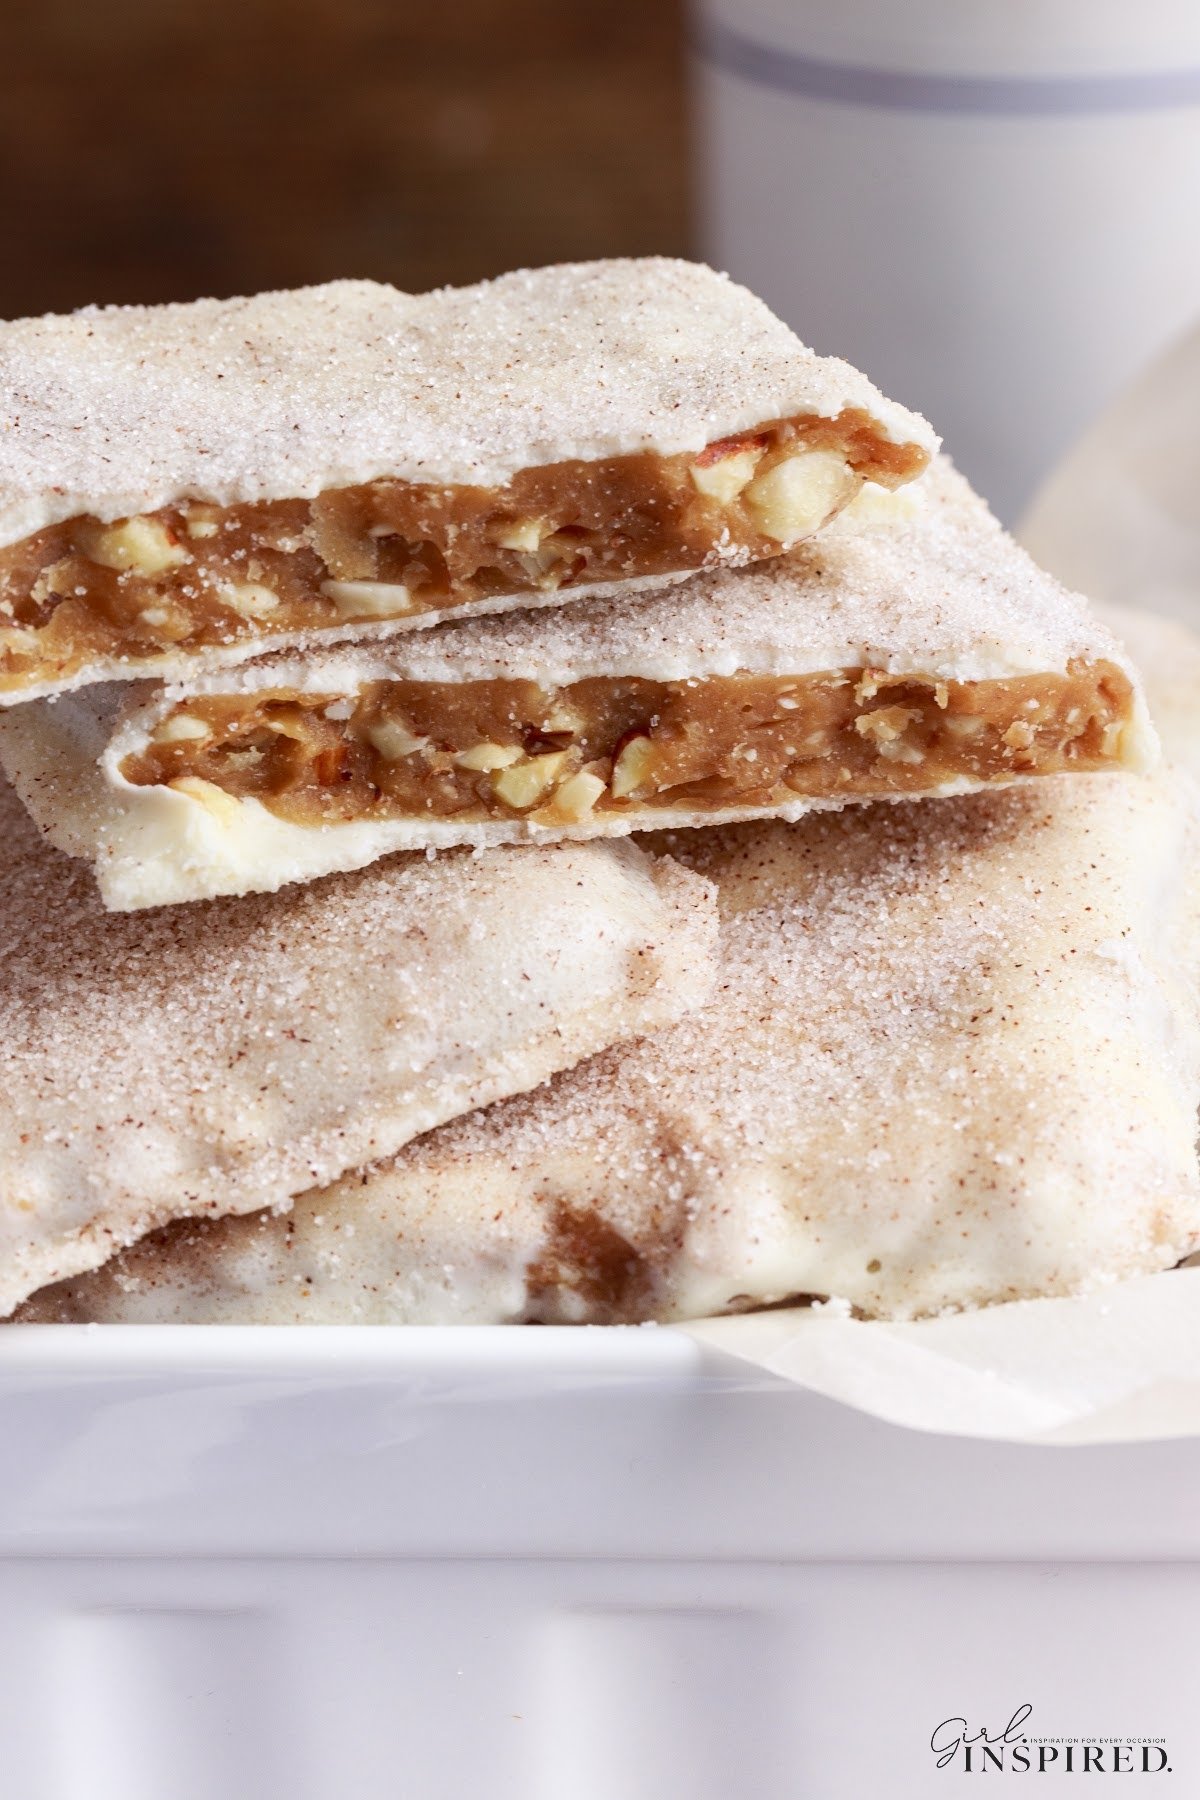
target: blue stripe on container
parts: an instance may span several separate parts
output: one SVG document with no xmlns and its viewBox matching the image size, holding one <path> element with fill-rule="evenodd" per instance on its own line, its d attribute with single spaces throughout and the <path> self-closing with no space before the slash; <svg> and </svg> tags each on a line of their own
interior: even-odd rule
<svg viewBox="0 0 1200 1800">
<path fill-rule="evenodd" d="M 1061 76 L 996 76 L 922 74 L 832 63 L 754 41 L 717 22 L 702 22 L 697 31 L 697 48 L 703 59 L 754 84 L 815 99 L 876 109 L 997 117 L 1064 116 L 1200 107 L 1200 68 L 1138 72 L 1133 74 Z"/>
</svg>

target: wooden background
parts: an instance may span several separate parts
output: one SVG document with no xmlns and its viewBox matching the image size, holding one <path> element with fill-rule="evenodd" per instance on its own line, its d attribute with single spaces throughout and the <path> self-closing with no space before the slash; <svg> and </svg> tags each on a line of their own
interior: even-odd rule
<svg viewBox="0 0 1200 1800">
<path fill-rule="evenodd" d="M 412 289 L 474 279 L 512 266 L 596 255 L 688 250 L 681 0 L 278 0 L 8 0 L 0 60 L 0 317 L 64 309 L 90 301 L 158 301 L 294 285 L 341 275 L 373 276 Z"/>
</svg>

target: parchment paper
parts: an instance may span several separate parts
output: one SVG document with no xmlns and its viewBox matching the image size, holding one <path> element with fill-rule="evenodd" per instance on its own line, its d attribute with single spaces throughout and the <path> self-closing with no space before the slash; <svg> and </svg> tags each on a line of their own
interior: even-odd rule
<svg viewBox="0 0 1200 1800">
<path fill-rule="evenodd" d="M 700 1341 L 752 1363 L 765 1371 L 898 1424 L 953 1434 L 1064 1444 L 1122 1441 L 1200 1434 L 1200 1268 L 1189 1268 L 1120 1283 L 1083 1298 L 1028 1301 L 902 1325 L 855 1321 L 834 1303 L 702 1322 L 686 1328 Z"/>
<path fill-rule="evenodd" d="M 686 1328 L 693 1337 L 772 1374 L 897 1424 L 946 1433 L 1052 1444 L 1123 1442 L 1200 1434 L 1200 1266 L 1110 1285 L 1087 1297 L 1024 1302 L 906 1324 L 855 1321 L 839 1303 L 699 1322 Z M 1181 620 L 1200 632 L 1200 329 L 1129 389 L 1050 476 L 1018 533 L 1042 565 L 1099 603 L 1140 607 Z"/>
</svg>

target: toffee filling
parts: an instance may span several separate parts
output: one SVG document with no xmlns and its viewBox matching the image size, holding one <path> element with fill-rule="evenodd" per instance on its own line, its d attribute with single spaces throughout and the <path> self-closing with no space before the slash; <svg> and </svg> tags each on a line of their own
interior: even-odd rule
<svg viewBox="0 0 1200 1800">
<path fill-rule="evenodd" d="M 851 499 L 865 478 L 895 487 L 925 466 L 924 451 L 881 438 L 867 414 L 849 410 L 832 421 L 808 417 L 779 421 L 710 445 L 700 453 L 664 457 L 648 452 L 592 461 L 576 460 L 522 470 L 505 487 L 431 486 L 384 479 L 303 499 L 228 506 L 190 501 L 108 525 L 86 515 L 53 525 L 0 553 L 0 693 L 18 694 L 37 683 L 66 680 L 110 658 L 150 664 L 165 655 L 352 627 L 479 605 L 496 597 L 687 572 L 719 556 L 740 563 L 768 557 L 814 531 Z"/>
<path fill-rule="evenodd" d="M 1074 661 L 1065 672 L 959 684 L 852 668 L 794 677 L 753 674 L 665 682 L 633 677 L 595 677 L 550 690 L 530 681 L 376 682 L 349 699 L 285 690 L 191 698 L 164 717 L 145 746 L 123 760 L 121 774 L 134 785 L 172 785 L 203 800 L 255 798 L 283 820 L 306 826 L 358 819 L 455 819 L 466 824 L 521 816 L 557 829 L 612 814 L 780 807 L 797 798 L 885 797 L 1116 764 L 1132 709 L 1131 681 L 1115 664 Z"/>
</svg>

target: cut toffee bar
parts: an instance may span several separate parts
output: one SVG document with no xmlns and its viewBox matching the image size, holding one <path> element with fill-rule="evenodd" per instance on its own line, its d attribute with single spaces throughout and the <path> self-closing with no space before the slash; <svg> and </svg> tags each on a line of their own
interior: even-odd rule
<svg viewBox="0 0 1200 1800">
<path fill-rule="evenodd" d="M 232 301 L 96 311 L 0 326 L 0 644 L 0 705 L 98 680 L 183 671 L 196 659 L 233 661 L 272 647 L 403 630 L 453 615 L 548 603 L 575 591 L 620 589 L 708 565 L 765 559 L 820 528 L 868 480 L 894 487 L 920 472 L 936 442 L 925 423 L 886 401 L 856 370 L 813 354 L 753 296 L 700 265 L 651 258 L 521 272 L 470 288 L 414 296 L 362 281 Z"/>
<path fill-rule="evenodd" d="M 944 462 L 911 489 L 898 518 L 855 506 L 814 544 L 756 569 L 709 573 L 628 606 L 611 602 L 454 626 L 389 644 L 274 658 L 149 694 L 111 690 L 0 714 L 0 758 L 41 824 L 62 847 L 93 857 L 108 904 L 123 908 L 280 884 L 368 861 L 394 848 L 604 834 L 804 811 L 854 800 L 952 792 L 1069 770 L 1142 766 L 1154 749 L 1136 682 L 1114 639 L 1009 540 L 963 481 Z M 78 784 L 98 758 L 90 796 Z"/>
<path fill-rule="evenodd" d="M 1150 703 L 1153 722 L 1161 740 L 1164 756 L 1175 766 L 1187 770 L 1200 782 L 1200 635 L 1178 619 L 1167 617 L 1136 607 L 1106 603 L 1096 605 L 1096 614 L 1121 642 L 1143 678 Z"/>
</svg>

